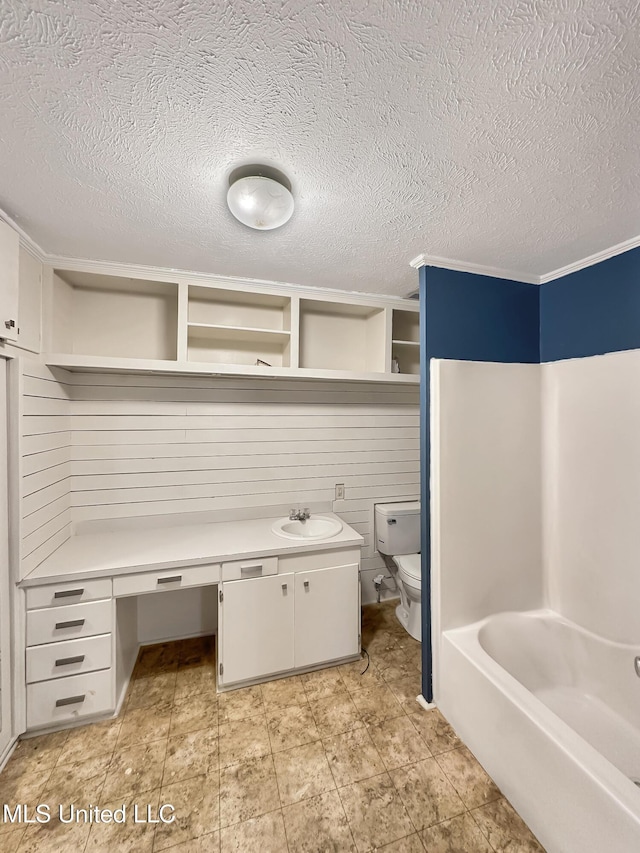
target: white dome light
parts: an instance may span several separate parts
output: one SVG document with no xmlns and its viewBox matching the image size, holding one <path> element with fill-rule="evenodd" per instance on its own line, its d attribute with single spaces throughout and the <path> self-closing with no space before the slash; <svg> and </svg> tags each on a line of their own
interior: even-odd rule
<svg viewBox="0 0 640 853">
<path fill-rule="evenodd" d="M 289 220 L 294 210 L 294 200 L 290 191 L 279 182 L 270 178 L 259 176 L 250 176 L 238 179 L 229 188 L 227 195 L 227 203 L 231 212 L 239 221 L 248 226 L 260 230 L 270 230 L 281 226 Z"/>
</svg>

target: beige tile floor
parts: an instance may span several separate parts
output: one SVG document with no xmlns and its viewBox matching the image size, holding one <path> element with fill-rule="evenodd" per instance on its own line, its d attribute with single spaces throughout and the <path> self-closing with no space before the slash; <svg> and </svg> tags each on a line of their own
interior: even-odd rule
<svg viewBox="0 0 640 853">
<path fill-rule="evenodd" d="M 420 648 L 396 622 L 393 603 L 363 607 L 363 644 L 370 653 L 370 665 L 363 675 L 366 660 L 216 696 L 213 637 L 148 647 L 140 654 L 122 713 L 112 721 L 21 741 L 0 778 L 0 801 L 9 803 L 48 804 L 56 815 L 59 803 L 67 815 L 69 804 L 128 809 L 125 824 L 65 824 L 57 820 L 29 827 L 0 823 L 1 853 L 100 853 L 144 853 L 169 849 L 173 853 L 343 853 L 382 850 L 391 853 L 532 853 L 543 849 L 437 710 L 423 711 L 414 701 L 420 690 Z M 174 824 L 133 823 L 133 804 L 142 815 L 166 802 L 176 808 Z"/>
</svg>

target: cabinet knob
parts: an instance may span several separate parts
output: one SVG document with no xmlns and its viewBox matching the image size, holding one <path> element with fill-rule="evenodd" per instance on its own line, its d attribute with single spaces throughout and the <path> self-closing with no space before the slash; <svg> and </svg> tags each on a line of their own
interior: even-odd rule
<svg viewBox="0 0 640 853">
<path fill-rule="evenodd" d="M 287 591 L 287 586 L 289 586 L 285 583 L 282 584 L 282 589 L 283 591 Z"/>
<path fill-rule="evenodd" d="M 309 589 L 310 585 L 310 583 L 307 579 L 303 584 L 305 589 Z"/>
<path fill-rule="evenodd" d="M 15 320 L 11 319 L 9 320 L 5 320 L 5 327 L 8 329 L 15 328 L 16 322 L 15 324 Z"/>
</svg>

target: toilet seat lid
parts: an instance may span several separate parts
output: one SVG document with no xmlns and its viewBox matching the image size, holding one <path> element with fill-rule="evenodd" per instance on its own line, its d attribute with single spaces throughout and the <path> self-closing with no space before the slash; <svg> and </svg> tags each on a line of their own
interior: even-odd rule
<svg viewBox="0 0 640 853">
<path fill-rule="evenodd" d="M 411 578 L 419 582 L 421 581 L 421 555 L 417 552 L 416 554 L 398 555 L 395 558 L 398 568 Z"/>
</svg>

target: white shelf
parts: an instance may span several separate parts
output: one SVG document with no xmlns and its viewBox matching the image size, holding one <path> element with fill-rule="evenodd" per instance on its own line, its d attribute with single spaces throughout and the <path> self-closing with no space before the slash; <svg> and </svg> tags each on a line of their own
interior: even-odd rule
<svg viewBox="0 0 640 853">
<path fill-rule="evenodd" d="M 270 344 L 279 341 L 285 344 L 291 338 L 291 332 L 287 330 L 281 330 L 209 324 L 188 322 L 189 334 L 193 333 L 193 336 L 221 340 L 254 342 Z"/>
<path fill-rule="evenodd" d="M 415 347 L 419 348 L 420 346 L 419 342 L 415 341 L 392 340 L 392 345 L 396 346 L 411 347 Z"/>
<path fill-rule="evenodd" d="M 410 374 L 372 373 L 341 370 L 313 369 L 282 367 L 269 367 L 189 361 L 181 362 L 166 360 L 136 359 L 62 354 L 45 354 L 45 363 L 50 367 L 56 367 L 79 373 L 90 373 L 94 372 L 172 375 L 231 376 L 261 377 L 266 378 L 280 377 L 288 379 L 312 379 L 338 381 L 360 381 L 374 383 L 409 384 L 419 384 L 419 376 Z"/>
</svg>

